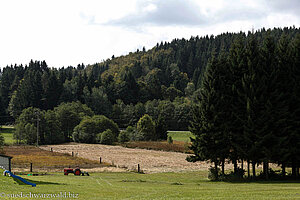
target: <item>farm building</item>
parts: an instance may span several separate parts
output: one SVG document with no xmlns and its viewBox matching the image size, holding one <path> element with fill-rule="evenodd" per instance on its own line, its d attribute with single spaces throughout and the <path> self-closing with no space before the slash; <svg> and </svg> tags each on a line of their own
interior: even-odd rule
<svg viewBox="0 0 300 200">
<path fill-rule="evenodd" d="M 12 157 L 4 155 L 1 155 L 0 153 L 0 167 L 5 169 L 11 171 L 11 161 Z"/>
</svg>

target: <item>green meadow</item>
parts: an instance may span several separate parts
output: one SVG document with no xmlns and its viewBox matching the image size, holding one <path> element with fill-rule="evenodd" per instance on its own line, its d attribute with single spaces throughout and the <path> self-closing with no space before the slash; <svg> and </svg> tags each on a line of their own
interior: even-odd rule
<svg viewBox="0 0 300 200">
<path fill-rule="evenodd" d="M 189 131 L 168 131 L 168 136 L 171 136 L 174 141 L 190 142 L 190 137 L 194 138 L 193 134 Z"/>
<path fill-rule="evenodd" d="M 207 178 L 207 172 L 202 171 L 200 172 L 177 173 L 140 174 L 134 173 L 91 173 L 90 176 L 76 176 L 72 175 L 64 176 L 63 173 L 56 173 L 51 175 L 41 176 L 21 176 L 36 183 L 38 187 L 33 187 L 26 185 L 20 185 L 9 177 L 0 176 L 0 199 L 10 199 L 9 195 L 26 195 L 40 195 L 47 194 L 49 195 L 66 194 L 65 199 L 252 199 L 300 199 L 300 183 L 294 182 L 264 182 L 242 183 L 210 182 Z M 77 196 L 78 194 L 78 198 L 73 198 Z"/>
<path fill-rule="evenodd" d="M 0 132 L 4 137 L 5 144 L 9 144 L 9 145 L 14 143 L 13 134 L 13 133 L 15 130 L 15 128 L 11 126 L 1 126 Z"/>
</svg>

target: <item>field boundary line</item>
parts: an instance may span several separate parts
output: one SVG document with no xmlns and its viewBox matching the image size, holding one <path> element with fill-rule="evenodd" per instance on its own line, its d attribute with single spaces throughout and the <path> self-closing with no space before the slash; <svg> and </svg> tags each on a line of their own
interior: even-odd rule
<svg viewBox="0 0 300 200">
<path fill-rule="evenodd" d="M 101 180 L 105 182 L 111 186 L 113 186 L 110 182 L 106 180 L 101 177 L 99 177 Z"/>
</svg>

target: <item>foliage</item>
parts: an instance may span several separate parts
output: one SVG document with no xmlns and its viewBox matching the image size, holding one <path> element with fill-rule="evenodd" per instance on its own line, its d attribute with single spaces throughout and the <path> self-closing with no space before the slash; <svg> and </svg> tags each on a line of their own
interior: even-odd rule
<svg viewBox="0 0 300 200">
<path fill-rule="evenodd" d="M 65 139 L 63 140 L 67 141 L 70 141 L 73 130 L 80 122 L 85 116 L 93 116 L 93 112 L 90 108 L 83 104 L 79 102 L 71 102 L 69 103 L 63 103 L 59 105 L 60 106 L 54 108 L 54 112 L 56 113 L 58 121 L 60 122 L 62 132 L 63 132 Z"/>
<path fill-rule="evenodd" d="M 109 145 L 113 144 L 113 143 L 115 140 L 115 136 L 111 130 L 109 129 L 107 129 L 107 130 L 101 133 L 101 138 L 100 143 L 103 144 Z"/>
<path fill-rule="evenodd" d="M 24 109 L 18 118 L 16 122 L 16 130 L 14 133 L 14 139 L 17 140 L 17 143 L 36 144 L 37 142 L 37 132 L 39 133 L 38 138 L 39 144 L 56 144 L 66 142 L 70 140 L 70 136 L 69 131 L 70 127 L 75 126 L 80 123 L 81 118 L 84 118 L 85 115 L 93 115 L 92 111 L 85 105 L 78 102 L 71 102 L 73 103 L 62 104 L 54 109 L 55 110 L 41 111 L 40 109 L 31 107 Z M 38 124 L 38 130 L 36 129 Z"/>
<path fill-rule="evenodd" d="M 218 167 L 217 169 L 213 167 L 211 167 L 207 170 L 209 171 L 208 174 L 208 179 L 212 180 L 210 181 L 215 181 L 219 180 L 219 176 L 222 174 L 220 174 L 220 170 Z"/>
<path fill-rule="evenodd" d="M 16 130 L 14 133 L 14 139 L 16 139 L 18 143 L 23 142 L 27 144 L 37 144 L 37 136 L 39 144 L 45 144 L 45 136 L 44 132 L 45 128 L 45 119 L 44 117 L 45 113 L 39 109 L 37 108 L 30 107 L 28 108 L 23 110 L 17 120 Z M 37 123 L 39 120 L 39 135 L 37 135 Z"/>
<path fill-rule="evenodd" d="M 97 133 L 101 133 L 107 130 L 108 129 L 112 132 L 113 136 L 113 142 L 117 141 L 118 136 L 120 132 L 119 129 L 118 125 L 112 120 L 102 115 L 96 115 L 92 117 L 92 120 L 94 120 L 96 124 L 96 127 Z"/>
<path fill-rule="evenodd" d="M 167 142 L 170 144 L 173 144 L 173 140 L 171 136 L 168 136 Z"/>
<path fill-rule="evenodd" d="M 65 142 L 63 133 L 61 130 L 61 124 L 57 117 L 55 112 L 52 110 L 48 110 L 45 114 L 45 120 L 46 124 L 45 125 L 45 143 L 50 144 L 59 144 Z"/>
<path fill-rule="evenodd" d="M 139 134 L 139 140 L 147 141 L 152 140 L 156 140 L 157 138 L 157 136 L 155 130 L 155 125 L 152 119 L 149 115 L 145 114 L 142 118 L 141 117 L 137 124 L 137 130 Z"/>
<path fill-rule="evenodd" d="M 295 179 L 299 178 L 297 170 L 299 166 L 299 136 L 295 133 L 299 131 L 297 123 L 299 123 L 298 108 L 290 105 L 299 105 L 297 94 L 300 85 L 296 84 L 300 79 L 298 68 L 292 67 L 299 62 L 294 60 L 299 54 L 300 38 L 298 33 L 294 40 L 289 39 L 283 34 L 277 43 L 269 30 L 264 38 L 261 46 L 258 45 L 258 39 L 252 34 L 247 38 L 241 36 L 234 41 L 228 54 L 224 49 L 218 57 L 213 55 L 207 66 L 202 82 L 198 103 L 194 107 L 191 131 L 196 137 L 192 141 L 191 151 L 195 152 L 193 156 L 188 157 L 188 161 L 209 160 L 214 161 L 216 171 L 220 164 L 224 165 L 226 159 L 230 160 L 234 166 L 233 176 L 240 179 L 245 172 L 237 167 L 237 162 L 245 160 L 252 163 L 252 169 L 253 177 L 256 177 L 255 164 L 263 164 L 263 174 L 266 180 L 270 178 L 269 162 L 282 165 L 283 173 L 287 166 L 292 168 L 292 175 Z"/>
<path fill-rule="evenodd" d="M 126 131 L 121 131 L 118 137 L 118 142 L 123 143 L 130 141 L 130 136 L 128 132 Z"/>
<path fill-rule="evenodd" d="M 0 134 L 0 149 L 4 144 L 4 138 L 1 132 Z"/>
<path fill-rule="evenodd" d="M 90 92 L 87 86 L 86 86 L 83 91 L 84 98 L 85 102 L 85 104 L 89 107 L 98 115 L 104 115 L 109 116 L 110 113 L 112 109 L 112 106 L 109 100 L 104 88 L 102 87 L 98 88 L 94 87 Z"/>
<path fill-rule="evenodd" d="M 139 141 L 139 134 L 136 128 L 131 126 L 129 126 L 126 128 L 126 132 L 128 135 L 130 140 L 133 141 Z"/>
<path fill-rule="evenodd" d="M 119 129 L 117 125 L 111 120 L 102 115 L 103 116 L 96 115 L 92 117 L 87 117 L 82 120 L 74 129 L 73 135 L 73 139 L 75 142 L 88 143 L 95 143 L 102 140 L 102 136 L 97 135 L 109 129 L 110 131 L 113 135 L 113 142 L 115 142 L 119 133 Z"/>
<path fill-rule="evenodd" d="M 159 116 L 156 122 L 155 123 L 155 131 L 158 137 L 157 139 L 162 140 L 166 140 L 168 135 L 168 129 L 165 121 L 162 116 Z"/>
<path fill-rule="evenodd" d="M 99 133 L 96 127 L 96 121 L 90 118 L 91 117 L 86 117 L 88 118 L 85 118 L 74 128 L 73 137 L 74 142 L 87 143 L 96 143 L 96 134 Z"/>
<path fill-rule="evenodd" d="M 132 52 L 125 56 L 113 57 L 102 62 L 87 66 L 83 64 L 57 69 L 48 68 L 46 61 L 31 61 L 26 65 L 13 65 L 2 68 L 0 74 L 0 105 L 1 123 L 16 123 L 18 128 L 15 137 L 24 142 L 33 143 L 37 139 L 34 133 L 38 123 L 30 119 L 17 121 L 22 111 L 34 106 L 40 110 L 39 140 L 41 144 L 58 141 L 49 139 L 53 137 L 61 138 L 60 131 L 64 134 L 63 141 L 71 141 L 74 129 L 86 115 L 92 117 L 93 113 L 100 114 L 112 119 L 120 127 L 136 126 L 141 117 L 148 114 L 155 123 L 155 131 L 146 140 L 166 139 L 165 128 L 169 130 L 187 130 L 189 126 L 195 136 L 192 145 L 195 155 L 192 160 L 213 160 L 217 165 L 224 164 L 225 159 L 229 159 L 234 165 L 234 171 L 238 171 L 237 162 L 241 160 L 248 160 L 254 166 L 262 163 L 266 177 L 269 173 L 268 162 L 274 162 L 284 167 L 291 167 L 293 176 L 298 176 L 297 170 L 300 162 L 299 133 L 300 110 L 299 69 L 300 41 L 299 28 L 292 27 L 288 28 L 262 29 L 252 32 L 227 33 L 216 36 L 191 37 L 190 39 L 175 39 L 171 42 L 159 43 L 152 49 Z M 145 138 L 140 132 L 133 137 L 139 140 Z M 53 108 L 57 119 L 51 114 L 45 114 Z M 117 141 L 118 132 L 110 127 Z M 89 104 L 90 108 L 82 104 Z M 52 127 L 55 133 L 51 134 Z"/>
</svg>

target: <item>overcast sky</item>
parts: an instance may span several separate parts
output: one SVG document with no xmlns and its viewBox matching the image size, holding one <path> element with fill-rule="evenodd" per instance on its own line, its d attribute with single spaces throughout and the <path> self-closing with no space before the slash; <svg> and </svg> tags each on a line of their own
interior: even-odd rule
<svg viewBox="0 0 300 200">
<path fill-rule="evenodd" d="M 159 41 L 170 41 L 175 38 L 189 38 L 193 36 L 215 35 L 225 32 L 236 32 L 254 29 L 293 26 L 300 27 L 300 0 L 167 0 L 8 0 L 0 0 L 0 67 L 12 64 L 27 64 L 31 60 L 45 60 L 50 67 L 75 66 L 80 63 L 91 64 L 107 59 L 113 55 L 118 56 L 140 49 L 144 46 L 148 49 L 153 47 Z"/>
</svg>

